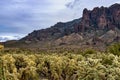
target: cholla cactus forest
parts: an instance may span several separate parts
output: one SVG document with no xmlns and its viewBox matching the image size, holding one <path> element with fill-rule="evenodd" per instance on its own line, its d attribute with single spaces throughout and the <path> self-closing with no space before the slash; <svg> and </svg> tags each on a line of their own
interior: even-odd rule
<svg viewBox="0 0 120 80">
<path fill-rule="evenodd" d="M 58 52 L 40 51 L 35 51 L 16 49 L 11 50 L 7 49 L 4 49 L 0 51 L 0 80 L 119 80 L 120 78 L 120 44 L 115 44 L 108 47 L 108 48 L 105 52 L 101 52 L 90 49 L 85 51 L 77 50 L 79 51 L 72 51 L 66 50 L 62 52 Z"/>
</svg>

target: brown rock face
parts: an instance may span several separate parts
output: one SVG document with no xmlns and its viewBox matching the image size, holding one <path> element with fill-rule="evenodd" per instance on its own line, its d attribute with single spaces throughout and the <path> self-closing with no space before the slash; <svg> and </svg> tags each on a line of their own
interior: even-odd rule
<svg viewBox="0 0 120 80">
<path fill-rule="evenodd" d="M 90 27 L 90 14 L 88 10 L 86 9 L 84 9 L 83 13 L 83 17 L 81 22 L 82 26 L 86 27 L 83 29 L 85 30 L 85 28 L 91 28 Z"/>
<path fill-rule="evenodd" d="M 108 8 L 104 7 L 99 7 L 101 8 L 97 7 L 90 11 L 89 9 L 89 11 L 86 9 L 84 9 L 83 14 L 82 20 L 79 25 L 79 26 L 81 30 L 79 31 L 85 31 L 86 30 L 95 28 L 100 29 L 108 29 L 108 30 L 114 27 L 115 29 L 115 27 L 120 28 L 120 4 L 115 4 L 113 5 Z"/>
<path fill-rule="evenodd" d="M 66 44 L 72 44 L 72 43 L 76 44 L 74 43 L 78 44 L 78 42 L 83 40 L 83 38 L 80 34 L 76 33 L 73 33 L 67 36 L 65 36 L 56 40 L 55 43 L 56 45 L 60 45 L 63 44 L 61 45 Z"/>
<path fill-rule="evenodd" d="M 112 20 L 115 24 L 117 26 L 120 28 L 120 4 L 114 4 L 116 5 L 112 5 L 110 8 L 110 11 L 113 16 L 112 17 L 113 20 Z"/>
<path fill-rule="evenodd" d="M 108 24 L 106 18 L 106 16 L 105 15 L 101 15 L 98 19 L 98 28 L 100 29 L 104 29 L 107 25 Z"/>
</svg>

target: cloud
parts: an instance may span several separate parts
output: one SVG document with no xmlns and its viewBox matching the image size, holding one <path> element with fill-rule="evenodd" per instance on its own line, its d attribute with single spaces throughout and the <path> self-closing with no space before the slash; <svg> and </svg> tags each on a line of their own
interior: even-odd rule
<svg viewBox="0 0 120 80">
<path fill-rule="evenodd" d="M 17 28 L 21 30 L 19 32 L 23 31 L 22 30 L 22 29 L 27 31 L 21 33 L 26 33 L 30 32 L 34 29 L 39 29 L 49 27 L 51 25 L 55 24 L 56 16 L 57 12 L 62 9 L 66 7 L 64 5 L 66 0 L 57 1 L 53 0 L 2 0 L 0 3 L 0 11 L 1 9 L 0 16 L 0 24 L 2 27 L 6 27 L 11 28 L 9 32 L 11 32 L 11 29 L 14 30 L 12 29 L 16 30 Z"/>
<path fill-rule="evenodd" d="M 21 38 L 18 36 L 0 36 L 0 42 L 4 42 L 10 40 L 19 40 Z"/>
<path fill-rule="evenodd" d="M 4 33 L 0 34 L 0 42 L 4 42 L 10 40 L 18 40 L 25 36 L 24 34 L 18 34 L 14 33 L 16 34 L 12 33 L 7 33 L 3 34 Z"/>
<path fill-rule="evenodd" d="M 78 8 L 76 9 L 86 8 L 91 9 L 95 7 L 99 7 L 104 6 L 108 7 L 113 4 L 116 3 L 120 3 L 120 0 L 74 0 L 70 2 L 66 5 L 68 8 L 74 9 Z"/>
<path fill-rule="evenodd" d="M 120 0 L 119 1 L 117 0 L 74 0 L 72 1 L 67 4 L 66 3 L 66 7 L 67 7 L 76 11 L 76 15 L 77 13 L 81 13 L 82 14 L 81 15 L 83 14 L 80 12 L 82 12 L 83 9 L 86 8 L 91 10 L 95 7 L 99 7 L 103 6 L 108 7 L 113 4 L 116 3 L 120 3 Z"/>
</svg>

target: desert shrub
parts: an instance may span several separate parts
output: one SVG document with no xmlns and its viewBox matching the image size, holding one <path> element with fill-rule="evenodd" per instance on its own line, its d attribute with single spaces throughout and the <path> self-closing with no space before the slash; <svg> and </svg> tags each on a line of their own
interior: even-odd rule
<svg viewBox="0 0 120 80">
<path fill-rule="evenodd" d="M 119 80 L 120 78 L 120 56 L 114 54 L 109 52 L 99 52 L 92 50 L 88 50 L 82 53 L 86 53 L 84 55 L 82 54 L 74 54 L 74 51 L 73 53 L 68 51 L 66 51 L 60 54 L 58 53 L 40 54 L 33 54 L 36 52 L 30 52 L 30 55 L 29 52 L 30 51 L 25 51 L 9 50 L 11 51 L 7 52 L 2 51 L 2 53 L 0 56 L 0 80 L 40 80 L 44 79 L 51 80 Z M 18 52 L 19 54 L 16 53 Z M 28 54 L 26 54 L 27 52 Z"/>
<path fill-rule="evenodd" d="M 115 56 L 113 54 L 109 54 L 107 55 L 106 55 L 102 57 L 102 61 L 103 65 L 112 65 L 113 61 Z"/>
<path fill-rule="evenodd" d="M 5 80 L 4 71 L 3 66 L 3 62 L 1 58 L 0 59 L 0 80 Z"/>
<path fill-rule="evenodd" d="M 1 57 L 3 58 L 1 58 L 3 62 L 3 67 L 4 73 L 3 73 L 5 78 L 7 79 L 5 80 L 18 80 L 18 77 L 19 73 L 18 75 L 17 70 L 15 64 L 15 60 L 12 55 L 8 54 L 5 55 Z"/>
<path fill-rule="evenodd" d="M 116 55 L 120 56 L 120 43 L 116 43 L 108 47 L 108 51 L 113 54 Z"/>
<path fill-rule="evenodd" d="M 95 54 L 97 52 L 95 50 L 91 49 L 86 49 L 83 53 L 82 55 L 85 56 L 91 54 Z"/>
<path fill-rule="evenodd" d="M 19 80 L 39 80 L 39 76 L 36 71 L 36 68 L 34 67 L 27 67 L 20 70 L 20 75 L 21 75 Z"/>
<path fill-rule="evenodd" d="M 15 65 L 18 71 L 20 68 L 26 68 L 27 67 L 27 63 L 24 59 L 25 55 L 17 55 L 19 56 L 14 56 L 14 57 L 16 61 L 15 60 Z"/>
<path fill-rule="evenodd" d="M 0 50 L 4 49 L 4 46 L 2 45 L 0 45 Z"/>
</svg>

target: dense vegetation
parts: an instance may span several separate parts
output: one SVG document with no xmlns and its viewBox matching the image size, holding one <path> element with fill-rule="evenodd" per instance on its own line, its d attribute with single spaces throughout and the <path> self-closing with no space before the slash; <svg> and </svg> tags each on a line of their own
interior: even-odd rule
<svg viewBox="0 0 120 80">
<path fill-rule="evenodd" d="M 0 45 L 0 50 L 5 48 L 4 47 L 3 45 Z"/>
<path fill-rule="evenodd" d="M 79 50 L 78 51 L 77 53 L 66 51 L 64 51 L 61 53 L 56 52 L 58 53 L 53 52 L 53 53 L 46 52 L 46 54 L 43 52 L 42 51 L 38 52 L 26 50 L 18 50 L 20 49 L 12 50 L 13 49 L 9 50 L 9 49 L 0 51 L 0 80 L 119 80 L 120 78 L 120 44 L 114 44 L 108 48 L 106 52 L 98 52 L 91 49 L 87 50 L 83 52 Z"/>
</svg>

